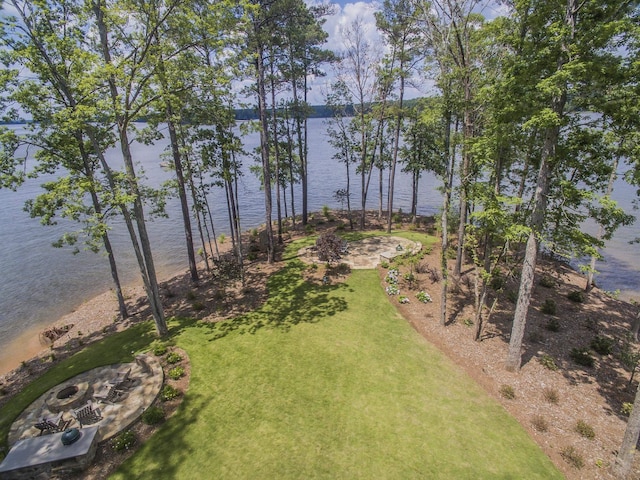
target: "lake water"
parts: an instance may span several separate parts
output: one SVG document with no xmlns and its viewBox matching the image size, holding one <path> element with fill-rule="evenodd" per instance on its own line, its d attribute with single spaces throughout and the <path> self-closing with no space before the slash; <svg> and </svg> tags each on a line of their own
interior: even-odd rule
<svg viewBox="0 0 640 480">
<path fill-rule="evenodd" d="M 112 284 L 106 256 L 83 251 L 73 256 L 69 248 L 57 249 L 50 245 L 65 231 L 76 227 L 66 222 L 53 226 L 41 226 L 38 219 L 31 219 L 23 210 L 24 202 L 38 193 L 43 179 L 28 182 L 16 192 L 0 190 L 0 325 L 0 352 L 23 332 L 46 326 L 87 300 L 111 288 Z M 336 190 L 345 187 L 345 167 L 332 158 L 333 152 L 327 141 L 325 125 L 320 118 L 309 121 L 309 211 L 318 211 L 325 205 L 335 208 L 341 207 L 333 197 Z M 629 241 L 640 235 L 640 224 L 620 230 L 605 251 L 606 261 L 599 264 L 598 269 L 601 273 L 596 279 L 601 287 L 608 290 L 620 289 L 625 297 L 640 296 L 640 267 L 635 261 L 640 245 L 630 245 Z M 149 226 L 156 267 L 161 278 L 188 268 L 178 200 L 172 198 L 166 206 L 170 217 L 154 219 Z M 245 157 L 239 191 L 242 228 L 246 230 L 260 225 L 264 218 L 264 195 L 255 176 L 248 170 L 254 159 Z M 144 170 L 150 185 L 157 185 L 171 176 L 160 167 L 167 142 L 161 141 L 152 146 L 134 144 L 134 157 Z M 111 234 L 123 283 L 137 283 L 139 275 L 126 230 L 116 223 Z M 419 215 L 431 215 L 439 211 L 442 195 L 436 190 L 440 183 L 431 173 L 421 179 L 419 198 Z M 229 232 L 224 194 L 221 190 L 210 197 L 217 234 Z M 410 177 L 397 171 L 395 209 L 410 210 L 411 190 Z M 636 190 L 620 180 L 616 186 L 616 197 L 630 212 Z M 359 177 L 352 171 L 352 208 L 359 208 Z M 377 174 L 373 176 L 367 208 L 377 210 Z M 250 151 L 260 142 L 256 133 L 245 138 L 246 151 Z M 297 201 L 296 214 L 302 210 Z M 112 157 L 117 159 L 117 152 L 111 152 Z M 295 195 L 300 199 L 300 188 Z"/>
</svg>

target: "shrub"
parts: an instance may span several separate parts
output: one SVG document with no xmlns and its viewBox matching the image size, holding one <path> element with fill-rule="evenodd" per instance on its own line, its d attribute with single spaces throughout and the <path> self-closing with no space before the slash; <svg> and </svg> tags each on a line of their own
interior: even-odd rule
<svg viewBox="0 0 640 480">
<path fill-rule="evenodd" d="M 387 286 L 385 290 L 387 294 L 391 296 L 393 295 L 397 295 L 400 293 L 399 289 L 396 284 L 391 284 Z"/>
<path fill-rule="evenodd" d="M 173 380 L 177 380 L 185 375 L 185 371 L 183 367 L 179 366 L 172 368 L 167 372 L 168 377 Z"/>
<path fill-rule="evenodd" d="M 629 402 L 624 402 L 622 405 L 621 409 L 621 413 L 626 416 L 630 416 L 632 412 L 633 408 L 633 404 Z"/>
<path fill-rule="evenodd" d="M 172 352 L 167 355 L 166 360 L 169 364 L 175 364 L 181 361 L 183 358 L 179 353 L 175 352 Z"/>
<path fill-rule="evenodd" d="M 328 206 L 327 205 L 323 205 L 322 208 L 322 213 L 324 217 L 328 220 L 330 220 L 331 219 L 330 210 Z"/>
<path fill-rule="evenodd" d="M 168 349 L 166 344 L 162 343 L 154 343 L 152 347 L 152 353 L 156 356 L 160 356 L 164 355 L 167 351 Z"/>
<path fill-rule="evenodd" d="M 589 367 L 593 367 L 595 362 L 593 358 L 590 354 L 588 349 L 583 347 L 584 348 L 572 348 L 570 354 L 572 360 L 579 365 Z"/>
<path fill-rule="evenodd" d="M 419 291 L 416 295 L 417 300 L 423 303 L 427 303 L 432 302 L 432 300 L 431 296 L 427 293 L 423 291 Z"/>
<path fill-rule="evenodd" d="M 556 302 L 552 299 L 546 299 L 542 305 L 540 309 L 542 313 L 551 315 L 555 315 L 557 310 Z"/>
<path fill-rule="evenodd" d="M 309 235 L 313 234 L 315 230 L 313 225 L 312 225 L 308 223 L 305 227 L 305 232 L 308 236 Z"/>
<path fill-rule="evenodd" d="M 590 344 L 591 348 L 599 354 L 602 355 L 610 355 L 613 350 L 614 343 L 613 339 L 607 337 L 601 336 L 597 336 L 593 338 Z"/>
<path fill-rule="evenodd" d="M 172 400 L 180 396 L 180 392 L 178 389 L 171 385 L 167 384 L 162 389 L 160 394 L 160 398 L 163 402 Z"/>
<path fill-rule="evenodd" d="M 474 323 L 473 319 L 469 318 L 465 318 L 463 321 L 464 325 L 468 327 L 470 327 L 474 325 Z"/>
<path fill-rule="evenodd" d="M 556 286 L 556 283 L 554 279 L 549 275 L 543 275 L 539 281 L 539 285 L 545 288 L 552 288 Z"/>
<path fill-rule="evenodd" d="M 186 299 L 190 301 L 196 299 L 196 294 L 191 290 L 189 290 L 186 294 Z"/>
<path fill-rule="evenodd" d="M 548 402 L 552 404 L 558 404 L 559 402 L 559 395 L 557 391 L 554 389 L 548 387 L 544 389 L 543 394 L 544 399 Z"/>
<path fill-rule="evenodd" d="M 559 320 L 555 318 L 550 318 L 545 325 L 545 328 L 550 331 L 555 332 L 559 332 L 561 328 Z"/>
<path fill-rule="evenodd" d="M 578 290 L 573 290 L 567 294 L 567 298 L 572 301 L 576 303 L 583 303 L 585 299 L 585 296 L 583 292 Z"/>
<path fill-rule="evenodd" d="M 530 332 L 528 336 L 528 340 L 533 343 L 541 343 L 544 341 L 544 337 L 539 331 L 535 330 L 535 331 Z"/>
<path fill-rule="evenodd" d="M 382 261 L 380 265 L 382 268 L 387 269 L 389 268 L 389 262 L 387 261 Z"/>
<path fill-rule="evenodd" d="M 225 241 L 226 237 L 227 236 L 223 233 L 219 235 L 218 240 L 220 244 L 223 244 Z"/>
<path fill-rule="evenodd" d="M 516 304 L 518 296 L 518 292 L 514 290 L 508 290 L 506 294 L 507 300 L 512 303 L 515 304 Z"/>
<path fill-rule="evenodd" d="M 163 422 L 165 418 L 165 413 L 163 409 L 157 406 L 151 406 L 144 411 L 141 418 L 143 422 L 148 425 L 157 425 Z"/>
<path fill-rule="evenodd" d="M 507 399 L 515 399 L 516 397 L 515 391 L 513 387 L 509 385 L 504 385 L 504 384 L 500 387 L 499 391 L 502 397 L 506 398 Z"/>
<path fill-rule="evenodd" d="M 553 371 L 557 371 L 558 367 L 555 362 L 554 358 L 550 355 L 546 354 L 542 354 L 539 359 L 539 362 L 546 368 Z"/>
<path fill-rule="evenodd" d="M 588 439 L 593 440 L 596 435 L 594 430 L 592 426 L 582 420 L 579 420 L 576 425 L 575 430 L 578 433 L 582 436 Z"/>
<path fill-rule="evenodd" d="M 411 302 L 410 301 L 408 297 L 403 295 L 400 295 L 398 299 L 399 303 L 403 304 L 407 304 Z"/>
<path fill-rule="evenodd" d="M 540 432 L 547 432 L 549 427 L 548 423 L 544 417 L 540 415 L 535 415 L 532 419 L 532 424 L 535 429 Z"/>
<path fill-rule="evenodd" d="M 205 304 L 201 302 L 193 302 L 192 307 L 195 311 L 201 311 L 205 309 Z"/>
<path fill-rule="evenodd" d="M 564 460 L 568 463 L 575 468 L 580 469 L 584 466 L 584 460 L 582 456 L 576 450 L 573 446 L 569 446 L 562 449 L 560 453 Z"/>
<path fill-rule="evenodd" d="M 506 280 L 499 272 L 491 279 L 490 283 L 490 287 L 495 291 L 501 290 L 505 285 L 506 284 Z"/>
<path fill-rule="evenodd" d="M 129 450 L 136 442 L 136 438 L 134 432 L 130 430 L 124 430 L 117 435 L 111 442 L 112 447 L 115 451 L 120 452 L 125 450 Z"/>
</svg>

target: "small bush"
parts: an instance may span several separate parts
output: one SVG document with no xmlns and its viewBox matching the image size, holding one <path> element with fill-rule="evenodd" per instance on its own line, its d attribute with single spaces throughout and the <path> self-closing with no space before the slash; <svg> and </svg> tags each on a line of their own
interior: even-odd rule
<svg viewBox="0 0 640 480">
<path fill-rule="evenodd" d="M 419 291 L 416 295 L 416 298 L 422 303 L 428 303 L 432 302 L 432 300 L 431 296 L 427 293 L 423 291 Z"/>
<path fill-rule="evenodd" d="M 556 318 L 550 318 L 545 325 L 545 329 L 552 332 L 559 332 L 561 328 L 559 320 Z"/>
<path fill-rule="evenodd" d="M 576 425 L 575 430 L 576 432 L 585 438 L 592 440 L 594 439 L 596 435 L 594 430 L 592 426 L 582 420 L 579 420 Z"/>
<path fill-rule="evenodd" d="M 322 208 L 322 213 L 324 217 L 328 220 L 331 220 L 330 210 L 328 206 L 327 205 L 323 205 Z"/>
<path fill-rule="evenodd" d="M 316 248 L 318 257 L 321 261 L 332 262 L 339 260 L 343 249 L 343 240 L 334 233 L 326 233 L 318 237 L 316 241 Z"/>
<path fill-rule="evenodd" d="M 535 415 L 532 419 L 532 424 L 535 429 L 539 432 L 547 432 L 549 427 L 548 423 L 544 417 L 540 415 Z"/>
<path fill-rule="evenodd" d="M 630 416 L 632 412 L 633 408 L 633 404 L 629 402 L 624 402 L 622 405 L 621 409 L 621 413 L 626 416 Z"/>
<path fill-rule="evenodd" d="M 186 294 L 186 299 L 190 301 L 194 300 L 196 299 L 196 295 L 192 290 L 188 290 Z"/>
<path fill-rule="evenodd" d="M 163 422 L 165 418 L 165 413 L 163 409 L 157 406 L 151 406 L 144 411 L 141 418 L 143 422 L 148 425 L 157 425 Z"/>
<path fill-rule="evenodd" d="M 552 288 L 556 286 L 556 282 L 555 281 L 550 275 L 543 275 L 539 281 L 539 285 L 545 288 Z"/>
<path fill-rule="evenodd" d="M 470 327 L 474 325 L 474 321 L 470 318 L 466 318 L 463 320 L 463 324 L 468 327 Z"/>
<path fill-rule="evenodd" d="M 398 298 L 399 303 L 403 304 L 407 304 L 410 303 L 410 299 L 406 296 L 404 295 L 400 295 Z"/>
<path fill-rule="evenodd" d="M 494 291 L 498 291 L 502 289 L 505 285 L 506 283 L 506 279 L 498 273 L 497 275 L 492 278 L 490 282 L 490 286 Z"/>
<path fill-rule="evenodd" d="M 540 332 L 536 330 L 537 331 L 533 331 L 528 334 L 528 340 L 532 343 L 542 343 L 544 340 L 544 336 Z"/>
<path fill-rule="evenodd" d="M 567 298 L 572 301 L 576 303 L 583 303 L 585 299 L 585 296 L 583 292 L 578 290 L 573 290 L 567 294 Z"/>
<path fill-rule="evenodd" d="M 587 367 L 593 367 L 595 363 L 594 358 L 590 354 L 588 348 L 572 348 L 570 354 L 572 360 L 579 365 Z"/>
<path fill-rule="evenodd" d="M 115 451 L 120 452 L 125 450 L 129 450 L 136 442 L 136 438 L 134 432 L 130 430 L 124 430 L 115 437 L 111 442 L 112 447 Z"/>
<path fill-rule="evenodd" d="M 557 310 L 556 302 L 552 299 L 546 299 L 542 305 L 540 309 L 541 312 L 545 314 L 554 315 L 556 314 Z"/>
<path fill-rule="evenodd" d="M 220 244 L 222 244 L 224 243 L 226 239 L 226 235 L 223 233 L 219 235 L 218 240 Z"/>
<path fill-rule="evenodd" d="M 160 394 L 160 398 L 163 402 L 172 400 L 180 396 L 180 392 L 178 389 L 171 385 L 167 384 L 162 389 Z"/>
<path fill-rule="evenodd" d="M 548 402 L 552 404 L 558 404 L 559 402 L 559 396 L 558 392 L 554 389 L 548 387 L 544 389 L 543 394 L 544 399 Z"/>
<path fill-rule="evenodd" d="M 610 355 L 613 350 L 614 343 L 613 339 L 607 337 L 601 336 L 597 336 L 593 338 L 590 344 L 591 348 L 599 354 L 602 355 Z"/>
<path fill-rule="evenodd" d="M 518 296 L 518 292 L 514 290 L 508 290 L 506 294 L 507 300 L 512 303 L 515 304 L 516 304 Z"/>
<path fill-rule="evenodd" d="M 183 358 L 179 353 L 175 352 L 172 352 L 167 355 L 166 359 L 167 363 L 171 364 L 175 364 L 180 362 Z"/>
<path fill-rule="evenodd" d="M 562 449 L 560 453 L 564 460 L 576 469 L 580 469 L 584 467 L 584 460 L 582 456 L 577 451 L 573 446 L 569 446 Z"/>
<path fill-rule="evenodd" d="M 539 362 L 546 368 L 553 371 L 557 371 L 558 367 L 555 362 L 554 358 L 550 355 L 546 354 L 542 354 L 540 358 L 539 357 Z"/>
<path fill-rule="evenodd" d="M 185 375 L 185 371 L 183 367 L 178 366 L 171 369 L 167 372 L 168 377 L 173 380 L 177 380 Z"/>
<path fill-rule="evenodd" d="M 162 356 L 166 353 L 168 349 L 166 344 L 162 343 L 154 343 L 152 347 L 152 353 L 156 356 Z"/>
<path fill-rule="evenodd" d="M 502 385 L 499 391 L 502 397 L 506 399 L 510 399 L 511 400 L 516 398 L 516 396 L 515 391 L 513 387 L 509 385 Z"/>
<path fill-rule="evenodd" d="M 193 302 L 192 304 L 192 308 L 196 311 L 201 311 L 205 309 L 205 304 L 201 302 Z"/>
<path fill-rule="evenodd" d="M 389 267 L 389 263 L 388 261 L 385 261 L 381 262 L 380 266 L 385 269 L 388 269 Z"/>
</svg>

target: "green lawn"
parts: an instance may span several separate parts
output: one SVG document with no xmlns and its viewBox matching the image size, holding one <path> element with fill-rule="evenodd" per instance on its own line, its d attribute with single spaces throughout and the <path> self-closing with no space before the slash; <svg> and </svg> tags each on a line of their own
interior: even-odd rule
<svg viewBox="0 0 640 480">
<path fill-rule="evenodd" d="M 229 479 L 284 479 L 288 478 L 367 479 L 441 478 L 446 479 L 550 479 L 563 477 L 513 418 L 487 396 L 476 384 L 424 340 L 396 312 L 384 294 L 375 271 L 354 271 L 346 284 L 312 285 L 301 281 L 302 264 L 292 260 L 285 269 L 269 278 L 270 301 L 257 312 L 218 326 L 188 321 L 175 329 L 175 343 L 189 353 L 192 364 L 191 386 L 178 412 L 112 478 Z"/>
</svg>

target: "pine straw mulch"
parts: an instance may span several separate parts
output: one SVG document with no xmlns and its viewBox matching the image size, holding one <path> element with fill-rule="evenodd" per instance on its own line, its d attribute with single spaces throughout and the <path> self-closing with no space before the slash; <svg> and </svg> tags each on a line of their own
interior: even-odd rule
<svg viewBox="0 0 640 480">
<path fill-rule="evenodd" d="M 610 469 L 624 434 L 627 419 L 621 412 L 624 402 L 633 402 L 637 382 L 628 387 L 630 375 L 619 361 L 637 307 L 608 296 L 595 288 L 582 303 L 571 302 L 566 296 L 570 291 L 583 289 L 584 280 L 579 274 L 558 262 L 542 262 L 536 278 L 547 275 L 556 280 L 553 289 L 536 285 L 528 319 L 521 371 L 515 374 L 504 369 L 514 307 L 510 299 L 518 288 L 517 279 L 507 276 L 500 292 L 491 291 L 488 302 L 498 301 L 480 342 L 474 341 L 474 272 L 470 266 L 453 284 L 448 301 L 448 320 L 446 326 L 440 326 L 440 285 L 434 272 L 438 270 L 439 252 L 437 246 L 411 268 L 408 262 L 400 267 L 400 292 L 411 300 L 409 304 L 399 304 L 397 296 L 390 299 L 415 330 L 463 369 L 510 413 L 517 419 L 569 480 L 613 479 Z M 115 321 L 117 306 L 112 294 L 107 293 L 86 303 L 76 311 L 55 322 L 57 327 L 72 326 L 43 353 L 0 379 L 0 407 L 10 398 L 52 365 L 90 343 L 150 317 L 141 288 L 127 290 L 132 317 L 126 321 Z M 244 288 L 238 282 L 223 289 L 214 278 L 204 278 L 194 287 L 187 274 L 176 275 L 161 285 L 167 315 L 189 317 L 212 321 L 226 319 L 256 308 L 266 300 L 266 278 L 283 265 L 280 261 L 270 266 L 261 254 L 248 265 Z M 106 443 L 101 446 L 94 465 L 79 478 L 102 479 L 134 451 L 117 454 Z M 595 361 L 594 367 L 581 367 L 570 358 L 571 348 L 588 347 L 595 336 L 613 339 L 613 354 L 603 356 L 590 352 Z M 326 221 L 317 215 L 311 219 L 317 233 L 335 228 L 345 218 Z M 138 447 L 155 429 L 139 422 L 134 428 L 139 439 Z M 547 315 L 540 312 L 541 305 L 548 299 L 556 302 L 557 315 Z M 580 421 L 592 427 L 595 437 L 589 440 L 575 430 Z M 414 297 L 419 289 L 429 292 L 434 302 L 423 304 Z M 367 217 L 368 229 L 380 229 L 382 225 L 373 214 Z M 180 399 L 163 405 L 168 416 L 175 412 Z M 306 274 L 312 281 L 321 281 L 324 272 L 319 269 Z M 640 478 L 640 456 L 636 455 L 632 478 Z M 333 269 L 333 281 L 344 281 L 344 269 Z M 410 286 L 401 278 L 411 270 L 416 277 Z M 381 286 L 386 288 L 386 269 L 379 267 Z M 552 360 L 558 370 L 548 369 L 541 361 L 549 365 Z M 288 241 L 302 234 L 287 235 Z M 187 376 L 182 381 L 186 390 Z M 584 466 L 576 467 L 581 459 Z"/>
</svg>

